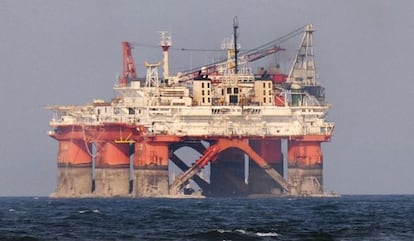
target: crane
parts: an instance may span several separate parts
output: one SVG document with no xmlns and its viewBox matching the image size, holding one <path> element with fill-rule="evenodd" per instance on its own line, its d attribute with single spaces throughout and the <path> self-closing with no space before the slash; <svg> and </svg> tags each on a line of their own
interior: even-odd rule
<svg viewBox="0 0 414 241">
<path fill-rule="evenodd" d="M 258 60 L 274 53 L 286 50 L 278 46 L 279 44 L 298 35 L 303 32 L 303 26 L 281 37 L 266 43 L 253 49 L 244 52 L 240 54 L 237 58 L 237 65 L 241 65 Z M 180 72 L 177 77 L 179 82 L 184 82 L 200 76 L 201 72 L 204 75 L 209 75 L 217 73 L 226 68 L 229 60 L 225 59 L 201 66 L 184 71 Z M 133 79 L 137 79 L 137 75 L 134 60 L 132 54 L 132 43 L 124 41 L 122 42 L 123 54 L 123 72 L 122 77 L 120 80 L 120 86 L 126 86 L 129 81 Z M 237 35 L 236 29 L 238 28 L 237 19 L 234 19 L 234 31 Z"/>
<path fill-rule="evenodd" d="M 137 79 L 137 76 L 135 64 L 132 53 L 132 48 L 130 43 L 126 41 L 122 41 L 123 59 L 123 71 L 122 76 L 120 80 L 120 86 L 125 86 L 133 79 Z"/>
<path fill-rule="evenodd" d="M 301 27 L 281 37 L 266 43 L 253 49 L 240 53 L 240 57 L 237 57 L 238 65 L 241 65 L 246 63 L 255 61 L 274 53 L 285 50 L 279 47 L 279 44 L 294 37 L 295 37 L 303 32 L 303 27 Z M 219 72 L 220 68 L 226 66 L 228 59 L 224 59 L 210 64 L 197 67 L 180 73 L 179 78 L 182 82 L 198 76 L 202 72 L 203 75 L 208 75 Z M 236 18 L 234 24 L 235 34 L 238 27 Z M 237 45 L 234 46 L 237 48 Z"/>
</svg>

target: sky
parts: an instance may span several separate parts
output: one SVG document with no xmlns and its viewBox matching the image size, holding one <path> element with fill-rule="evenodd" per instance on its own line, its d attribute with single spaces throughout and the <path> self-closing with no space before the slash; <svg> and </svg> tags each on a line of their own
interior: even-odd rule
<svg viewBox="0 0 414 241">
<path fill-rule="evenodd" d="M 54 104 L 66 105 L 87 103 L 97 98 L 109 100 L 114 96 L 113 87 L 117 76 L 122 70 L 121 42 L 125 40 L 136 43 L 134 54 L 139 76 L 144 76 L 144 61 L 157 62 L 162 58 L 160 49 L 143 46 L 159 44 L 159 31 L 170 31 L 175 49 L 171 51 L 171 73 L 212 62 L 217 56 L 210 53 L 182 52 L 179 48 L 218 49 L 224 38 L 231 36 L 234 15 L 239 19 L 239 39 L 243 49 L 253 48 L 290 32 L 311 22 L 317 30 L 314 35 L 315 55 L 319 79 L 326 89 L 328 101 L 333 105 L 327 118 L 336 123 L 335 132 L 331 142 L 323 144 L 324 162 L 324 185 L 326 191 L 334 191 L 341 194 L 414 194 L 414 162 L 412 152 L 414 148 L 414 110 L 412 106 L 414 94 L 414 70 L 413 66 L 414 44 L 414 0 L 315 0 L 311 1 L 303 0 L 284 1 L 280 0 L 179 0 L 171 1 L 149 0 L 134 1 L 84 0 L 61 1 L 49 0 L 0 0 L 0 131 L 0 196 L 46 196 L 53 192 L 56 185 L 56 162 L 58 143 L 47 135 L 49 121 L 53 114 L 44 107 Z M 289 50 L 279 56 L 279 61 L 288 63 L 299 43 L 299 39 L 281 46 Z M 276 59 L 268 58 L 269 66 Z"/>
</svg>

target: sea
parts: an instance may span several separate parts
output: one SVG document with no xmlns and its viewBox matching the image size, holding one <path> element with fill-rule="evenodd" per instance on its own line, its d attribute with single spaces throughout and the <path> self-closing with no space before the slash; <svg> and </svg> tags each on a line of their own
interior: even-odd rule
<svg viewBox="0 0 414 241">
<path fill-rule="evenodd" d="M 414 195 L 350 195 L 346 196 L 323 198 L 225 198 L 157 199 L 153 198 L 141 199 L 116 198 L 106 199 L 56 199 L 44 197 L 0 197 L 0 240 L 10 241 L 55 240 L 250 240 L 351 240 L 414 240 Z"/>
</svg>

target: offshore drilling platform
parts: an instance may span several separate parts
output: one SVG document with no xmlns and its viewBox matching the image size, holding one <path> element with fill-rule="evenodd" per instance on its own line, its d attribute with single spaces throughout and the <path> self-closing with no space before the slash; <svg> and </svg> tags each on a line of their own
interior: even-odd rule
<svg viewBox="0 0 414 241">
<path fill-rule="evenodd" d="M 323 196 L 323 159 L 321 144 L 330 140 L 335 124 L 326 120 L 326 115 L 330 105 L 326 102 L 324 89 L 317 80 L 313 48 L 313 27 L 309 24 L 274 41 L 242 54 L 237 39 L 237 19 L 233 25 L 233 39 L 224 43 L 223 47 L 227 52 L 227 59 L 173 75 L 169 74 L 169 49 L 172 42 L 168 32 L 161 32 L 161 39 L 163 76 L 159 76 L 158 69 L 161 63 L 145 63 L 147 71 L 144 79 L 138 78 L 132 52 L 132 43 L 123 42 L 123 72 L 114 88 L 118 95 L 110 101 L 95 100 L 91 103 L 79 106 L 48 106 L 55 113 L 49 125 L 54 129 L 47 134 L 57 140 L 59 148 L 57 159 L 58 169 L 56 190 L 51 196 L 58 197 L 166 197 L 189 196 L 200 193 L 204 196 L 237 196 L 266 195 Z M 289 73 L 284 75 L 279 69 L 253 74 L 247 63 L 284 50 L 275 44 L 298 35 L 303 36 Z M 198 156 L 186 161 L 176 153 L 183 148 L 190 148 L 197 152 Z M 194 183 L 200 188 L 195 194 Z"/>
</svg>

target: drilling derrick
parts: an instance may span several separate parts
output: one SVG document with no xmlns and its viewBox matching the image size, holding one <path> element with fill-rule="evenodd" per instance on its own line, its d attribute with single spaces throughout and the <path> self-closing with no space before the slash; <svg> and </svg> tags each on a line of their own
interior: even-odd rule
<svg viewBox="0 0 414 241">
<path fill-rule="evenodd" d="M 295 58 L 294 63 L 289 74 L 288 81 L 290 82 L 299 84 L 307 86 L 312 85 L 316 85 L 316 71 L 314 55 L 313 44 L 313 34 L 314 30 L 312 25 L 310 24 L 305 26 L 305 33 Z"/>
<path fill-rule="evenodd" d="M 180 197 L 197 193 L 206 196 L 245 196 L 268 195 L 320 196 L 324 194 L 322 173 L 323 165 L 322 143 L 330 141 L 335 124 L 325 118 L 330 105 L 325 102 L 324 89 L 317 80 L 313 46 L 313 26 L 309 25 L 252 50 L 241 52 L 237 38 L 239 26 L 236 17 L 233 22 L 233 40 L 225 42 L 224 47 L 227 51 L 227 58 L 214 63 L 172 75 L 169 71 L 169 49 L 171 45 L 171 37 L 168 32 L 161 32 L 162 62 L 163 76 L 159 78 L 159 67 L 162 63 L 145 63 L 146 71 L 145 81 L 138 81 L 130 44 L 123 41 L 123 75 L 114 89 L 118 95 L 110 101 L 95 100 L 91 103 L 79 106 L 48 106 L 55 114 L 49 125 L 54 128 L 48 134 L 57 140 L 59 149 L 57 157 L 58 173 L 55 197 L 114 197 Z M 264 70 L 257 74 L 252 73 L 248 63 L 283 50 L 278 44 L 301 33 L 303 37 L 288 76 L 280 72 L 280 68 L 273 72 Z"/>
<path fill-rule="evenodd" d="M 323 102 L 325 98 L 325 91 L 324 89 L 317 80 L 315 58 L 314 60 L 313 37 L 313 33 L 314 31 L 312 23 L 305 26 L 305 32 L 298 50 L 287 80 L 287 81 L 291 86 L 292 90 L 296 92 L 306 92 L 315 97 L 320 101 Z"/>
</svg>

